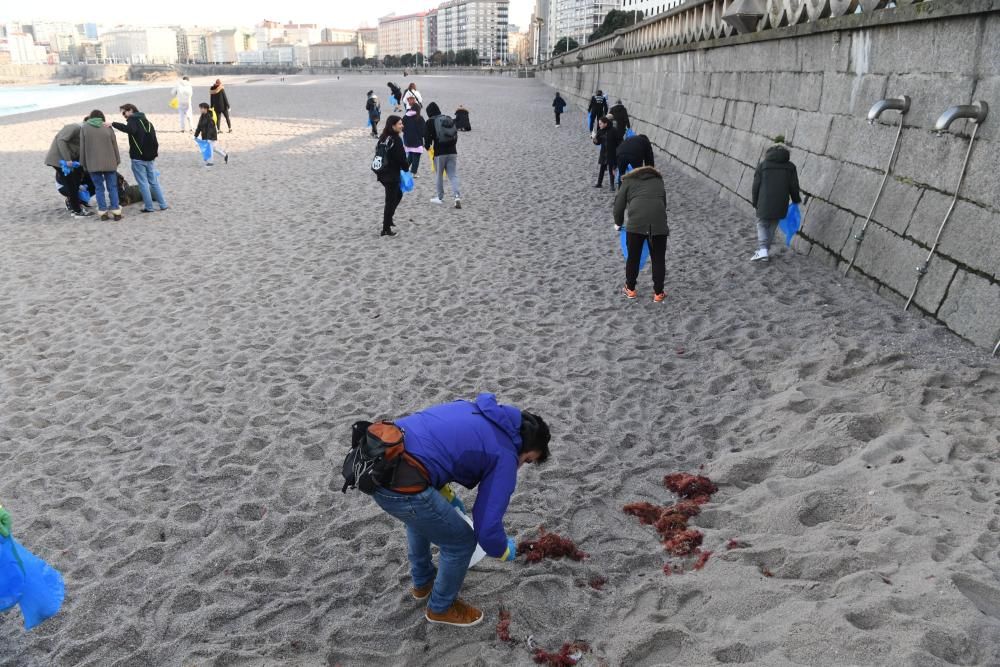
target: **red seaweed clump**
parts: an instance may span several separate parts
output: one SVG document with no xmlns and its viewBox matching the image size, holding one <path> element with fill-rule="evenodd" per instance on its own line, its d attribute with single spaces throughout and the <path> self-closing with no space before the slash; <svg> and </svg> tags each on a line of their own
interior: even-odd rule
<svg viewBox="0 0 1000 667">
<path fill-rule="evenodd" d="M 694 529 L 689 529 L 681 531 L 677 531 L 670 537 L 664 541 L 664 546 L 667 551 L 673 555 L 678 556 L 688 556 L 695 552 L 702 543 L 704 537 L 702 532 Z"/>
<path fill-rule="evenodd" d="M 704 476 L 685 473 L 673 473 L 664 477 L 664 484 L 671 491 L 682 497 L 701 504 L 707 503 L 712 495 L 718 490 L 717 486 L 708 478 Z"/>
<path fill-rule="evenodd" d="M 497 638 L 505 642 L 513 642 L 510 632 L 511 615 L 510 611 L 501 606 L 499 613 L 499 620 L 496 627 Z"/>
<path fill-rule="evenodd" d="M 602 591 L 607 581 L 606 577 L 596 575 L 591 577 L 588 583 L 594 590 Z"/>
<path fill-rule="evenodd" d="M 742 541 L 736 538 L 731 538 L 726 546 L 726 550 L 740 549 L 747 548 L 751 545 L 749 543 Z"/>
<path fill-rule="evenodd" d="M 555 533 L 549 533 L 540 527 L 538 540 L 522 540 L 517 546 L 517 555 L 526 555 L 527 563 L 535 563 L 547 558 L 552 558 L 556 559 L 564 557 L 577 561 L 587 557 L 586 553 L 578 549 L 574 542 Z"/>
<path fill-rule="evenodd" d="M 693 570 L 700 570 L 704 568 L 707 562 L 714 552 L 711 551 L 701 551 L 696 561 L 692 567 Z"/>
<path fill-rule="evenodd" d="M 550 667 L 572 667 L 578 663 L 579 658 L 573 657 L 575 654 L 589 652 L 590 648 L 587 642 L 565 642 L 557 653 L 551 653 L 541 648 L 534 649 L 533 659 L 536 664 L 544 664 Z"/>
</svg>

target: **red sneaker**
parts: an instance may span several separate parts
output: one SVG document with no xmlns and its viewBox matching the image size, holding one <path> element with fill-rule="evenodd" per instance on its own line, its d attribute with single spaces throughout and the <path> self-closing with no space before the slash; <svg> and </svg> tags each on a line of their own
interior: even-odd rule
<svg viewBox="0 0 1000 667">
<path fill-rule="evenodd" d="M 626 285 L 623 288 L 623 292 L 626 297 L 630 299 L 635 299 L 637 296 L 637 291 L 629 289 Z"/>
<path fill-rule="evenodd" d="M 654 294 L 653 299 L 654 302 L 659 303 L 664 301 L 666 294 L 665 292 L 662 292 Z"/>
</svg>

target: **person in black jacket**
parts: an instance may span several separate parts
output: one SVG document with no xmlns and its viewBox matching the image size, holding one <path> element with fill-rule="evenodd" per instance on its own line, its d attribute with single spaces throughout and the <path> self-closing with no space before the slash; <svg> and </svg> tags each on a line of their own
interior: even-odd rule
<svg viewBox="0 0 1000 667">
<path fill-rule="evenodd" d="M 757 229 L 758 249 L 749 261 L 769 261 L 769 252 L 778 223 L 787 215 L 790 200 L 795 203 L 801 203 L 801 198 L 796 167 L 790 160 L 790 153 L 785 146 L 779 144 L 770 147 L 756 169 L 752 189 L 752 204 L 755 208 L 757 219 Z"/>
<path fill-rule="evenodd" d="M 617 149 L 617 168 L 619 185 L 629 166 L 634 169 L 644 166 L 655 167 L 655 161 L 651 143 L 646 135 L 639 134 L 623 140 Z"/>
<path fill-rule="evenodd" d="M 401 188 L 401 171 L 408 171 L 409 167 L 407 163 L 402 134 L 404 126 L 403 119 L 397 115 L 392 115 L 387 118 L 386 124 L 379 138 L 379 143 L 386 143 L 387 147 L 386 154 L 388 165 L 377 177 L 385 190 L 385 200 L 381 236 L 396 237 L 396 233 L 391 228 L 395 226 L 392 219 L 403 195 Z"/>
<path fill-rule="evenodd" d="M 603 178 L 606 169 L 609 175 L 610 192 L 615 192 L 615 169 L 617 162 L 617 150 L 622 138 L 614 125 L 614 119 L 609 115 L 598 119 L 598 129 L 592 143 L 601 146 L 599 157 L 599 173 L 598 180 L 594 187 L 599 188 L 603 187 Z"/>
<path fill-rule="evenodd" d="M 602 90 L 598 89 L 595 95 L 591 97 L 588 107 L 588 111 L 590 115 L 589 130 L 593 132 L 595 122 L 601 117 L 607 116 L 608 108 L 607 99 L 604 95 Z"/>
<path fill-rule="evenodd" d="M 454 119 L 456 126 L 459 131 L 467 132 L 471 131 L 471 125 L 470 121 L 469 110 L 460 104 L 454 113 Z"/>
<path fill-rule="evenodd" d="M 409 109 L 403 117 L 403 141 L 410 171 L 415 179 L 417 178 L 420 159 L 424 151 L 423 142 L 425 134 L 425 120 L 421 114 L 420 105 L 416 100 L 411 100 Z"/>
<path fill-rule="evenodd" d="M 215 154 L 221 154 L 224 158 L 224 162 L 228 163 L 229 156 L 226 151 L 217 146 L 218 134 L 217 126 L 212 118 L 209 104 L 203 102 L 199 104 L 200 115 L 197 127 L 194 134 L 196 140 L 199 136 L 204 140 L 208 141 L 211 147 L 212 151 L 208 158 L 205 159 L 205 166 L 213 166 L 212 160 Z"/>
<path fill-rule="evenodd" d="M 217 116 L 217 123 L 220 130 L 221 128 L 221 120 L 224 115 L 227 124 L 228 132 L 232 132 L 231 122 L 229 113 L 230 107 L 224 87 L 220 79 L 217 79 L 210 89 L 210 97 L 211 107 L 215 109 Z"/>
<path fill-rule="evenodd" d="M 453 119 L 441 113 L 439 106 L 434 102 L 430 102 L 427 107 L 428 118 L 425 128 L 424 148 L 429 150 L 433 145 L 434 155 L 433 164 L 436 171 L 436 196 L 429 201 L 435 204 L 442 204 L 444 195 L 443 176 L 447 172 L 454 198 L 454 206 L 457 210 L 462 208 L 457 163 L 457 130 Z"/>
<path fill-rule="evenodd" d="M 615 125 L 623 137 L 627 129 L 631 128 L 630 119 L 627 111 L 620 98 L 609 110 L 610 115 L 614 117 Z"/>
<path fill-rule="evenodd" d="M 153 199 L 155 198 L 161 211 L 168 208 L 158 178 L 158 173 L 154 163 L 158 155 L 158 142 L 154 126 L 134 104 L 124 104 L 119 107 L 127 123 L 116 122 L 112 124 L 114 128 L 127 134 L 129 138 L 129 148 L 132 172 L 143 196 L 144 206 L 141 212 L 153 212 Z"/>
<path fill-rule="evenodd" d="M 566 106 L 565 100 L 556 91 L 554 100 L 552 104 L 555 116 L 555 126 L 559 128 L 561 115 L 564 111 Z"/>
</svg>

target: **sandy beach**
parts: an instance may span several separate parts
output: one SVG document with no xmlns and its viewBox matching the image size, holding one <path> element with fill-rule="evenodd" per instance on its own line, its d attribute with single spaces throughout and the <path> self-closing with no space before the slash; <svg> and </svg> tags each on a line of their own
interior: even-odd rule
<svg viewBox="0 0 1000 667">
<path fill-rule="evenodd" d="M 575 108 L 554 128 L 551 89 L 531 79 L 402 76 L 392 75 L 227 79 L 234 131 L 219 136 L 232 159 L 206 170 L 189 135 L 181 134 L 162 90 L 0 119 L 0 411 L 0 502 L 12 512 L 15 537 L 62 572 L 68 592 L 61 614 L 26 634 L 17 610 L 0 615 L 0 665 L 530 665 L 533 645 L 552 650 L 577 639 L 590 645 L 580 665 L 1000 665 L 1000 374 L 997 361 L 945 329 L 784 246 L 768 266 L 747 262 L 755 247 L 753 217 L 700 182 L 665 168 L 670 226 L 665 303 L 654 305 L 648 266 L 640 275 L 637 301 L 620 295 L 625 270 L 611 221 L 612 194 L 594 188 L 598 155 Z M 410 599 L 404 529 L 359 491 L 342 494 L 340 470 L 354 420 L 398 415 L 483 390 L 545 417 L 554 433 L 550 463 L 523 469 L 505 524 L 517 538 L 534 537 L 540 525 L 575 541 L 587 559 L 505 563 L 487 559 L 467 576 L 461 597 L 487 612 L 484 624 L 465 630 L 427 624 L 422 604 Z M 132 205 L 118 224 L 69 218 L 43 157 L 58 129 L 99 107 L 112 118 L 123 102 L 134 102 L 159 129 L 161 181 L 170 210 L 145 216 Z M 379 238 L 383 192 L 369 168 L 374 145 L 365 128 L 364 93 L 373 88 L 385 101 L 388 80 L 416 81 L 426 101 L 470 108 L 473 131 L 458 138 L 463 210 L 431 205 L 433 177 L 427 160 L 396 215 L 399 237 Z M 712 554 L 701 571 L 665 552 L 654 529 L 623 513 L 626 503 L 673 503 L 662 477 L 677 471 L 707 474 L 720 488 L 692 521 Z M 511 612 L 510 643 L 496 637 L 501 605 Z M 207 81 L 197 80 L 195 102 L 208 99 Z M 668 562 L 686 571 L 665 576 Z"/>
</svg>

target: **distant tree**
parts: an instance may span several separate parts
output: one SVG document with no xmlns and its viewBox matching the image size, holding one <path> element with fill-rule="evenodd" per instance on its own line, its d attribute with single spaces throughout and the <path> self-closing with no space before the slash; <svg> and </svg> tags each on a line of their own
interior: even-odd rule
<svg viewBox="0 0 1000 667">
<path fill-rule="evenodd" d="M 569 37 L 562 37 L 555 45 L 553 49 L 553 56 L 578 48 L 580 44 L 575 40 Z"/>
<path fill-rule="evenodd" d="M 439 67 L 444 64 L 445 59 L 445 55 L 441 50 L 436 50 L 429 58 L 432 65 L 436 67 Z"/>
<path fill-rule="evenodd" d="M 605 17 L 601 26 L 592 34 L 588 37 L 588 42 L 594 41 L 601 38 L 612 34 L 617 30 L 631 26 L 642 20 L 643 15 L 643 11 L 629 11 L 611 10 Z"/>
<path fill-rule="evenodd" d="M 400 60 L 398 56 L 392 55 L 385 55 L 382 62 L 385 67 L 396 67 L 400 66 Z"/>
<path fill-rule="evenodd" d="M 445 63 L 451 65 L 456 64 L 456 55 L 454 50 L 448 50 L 445 54 Z"/>
<path fill-rule="evenodd" d="M 359 56 L 354 56 L 350 61 L 350 65 L 353 67 L 360 67 L 364 65 L 366 61 L 363 57 Z"/>
<path fill-rule="evenodd" d="M 406 53 L 399 57 L 399 61 L 400 65 L 405 67 L 412 66 L 414 62 L 414 57 L 412 53 Z"/>
<path fill-rule="evenodd" d="M 351 67 L 351 59 L 344 57 L 341 62 L 341 67 L 347 68 L 346 67 Z"/>
<path fill-rule="evenodd" d="M 460 49 L 455 56 L 455 61 L 457 65 L 473 66 L 479 64 L 479 59 L 478 52 L 474 49 Z"/>
<path fill-rule="evenodd" d="M 380 65 L 381 64 L 379 60 L 373 57 L 371 58 L 366 59 L 365 63 L 370 67 L 376 67 Z"/>
<path fill-rule="evenodd" d="M 414 56 L 414 65 L 419 66 L 423 66 L 425 63 L 425 55 L 421 52 L 418 51 Z"/>
</svg>

